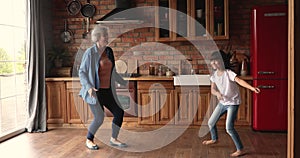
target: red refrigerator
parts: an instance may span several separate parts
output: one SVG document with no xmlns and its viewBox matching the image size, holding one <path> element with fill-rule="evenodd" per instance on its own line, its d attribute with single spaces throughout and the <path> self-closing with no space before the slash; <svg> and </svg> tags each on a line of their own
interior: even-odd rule
<svg viewBox="0 0 300 158">
<path fill-rule="evenodd" d="M 250 61 L 251 71 L 253 78 L 253 85 L 262 89 L 260 94 L 253 93 L 253 117 L 252 126 L 254 130 L 261 131 L 287 131 L 287 86 L 288 88 L 287 76 L 288 66 L 287 68 L 288 56 L 288 17 L 287 6 L 283 5 L 278 6 L 258 6 L 253 8 L 251 12 L 251 45 L 250 49 L 251 59 Z"/>
</svg>

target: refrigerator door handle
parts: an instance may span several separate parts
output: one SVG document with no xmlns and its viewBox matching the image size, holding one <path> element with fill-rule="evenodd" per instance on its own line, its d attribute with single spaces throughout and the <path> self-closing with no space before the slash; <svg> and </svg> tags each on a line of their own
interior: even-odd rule
<svg viewBox="0 0 300 158">
<path fill-rule="evenodd" d="M 263 89 L 274 89 L 275 87 L 276 86 L 271 86 L 263 85 L 259 85 L 258 88 Z"/>
<path fill-rule="evenodd" d="M 263 75 L 271 75 L 275 74 L 275 72 L 269 71 L 259 71 L 258 74 Z"/>
</svg>

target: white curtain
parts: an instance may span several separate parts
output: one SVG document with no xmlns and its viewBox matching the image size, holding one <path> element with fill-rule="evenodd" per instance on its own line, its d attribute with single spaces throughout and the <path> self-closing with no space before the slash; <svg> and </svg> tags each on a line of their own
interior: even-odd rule
<svg viewBox="0 0 300 158">
<path fill-rule="evenodd" d="M 28 122 L 26 128 L 28 132 L 45 132 L 47 129 L 47 117 L 46 119 L 47 113 L 46 107 L 45 84 L 45 37 L 43 28 L 42 5 L 42 1 L 38 0 L 28 0 L 27 16 L 28 18 L 27 23 L 28 21 L 28 41 L 27 45 L 28 57 L 29 61 L 28 62 L 28 112 L 29 117 Z"/>
</svg>

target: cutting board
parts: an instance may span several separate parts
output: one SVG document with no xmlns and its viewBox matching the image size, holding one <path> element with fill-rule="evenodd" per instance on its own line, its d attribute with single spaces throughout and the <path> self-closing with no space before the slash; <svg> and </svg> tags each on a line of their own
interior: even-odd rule
<svg viewBox="0 0 300 158">
<path fill-rule="evenodd" d="M 137 74 L 138 72 L 138 64 L 136 59 L 129 59 L 127 60 L 127 64 L 128 70 L 127 68 L 127 73 L 133 73 Z"/>
</svg>

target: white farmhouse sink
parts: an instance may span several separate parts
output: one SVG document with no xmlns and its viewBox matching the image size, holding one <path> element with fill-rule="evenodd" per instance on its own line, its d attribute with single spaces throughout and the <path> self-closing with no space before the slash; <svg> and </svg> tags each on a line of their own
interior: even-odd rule
<svg viewBox="0 0 300 158">
<path fill-rule="evenodd" d="M 176 76 L 173 76 L 174 80 L 174 86 L 189 86 L 198 85 L 196 86 L 203 85 L 210 85 L 210 75 L 180 75 Z"/>
</svg>

